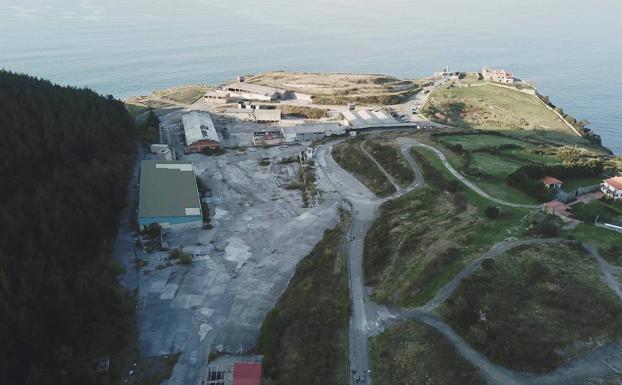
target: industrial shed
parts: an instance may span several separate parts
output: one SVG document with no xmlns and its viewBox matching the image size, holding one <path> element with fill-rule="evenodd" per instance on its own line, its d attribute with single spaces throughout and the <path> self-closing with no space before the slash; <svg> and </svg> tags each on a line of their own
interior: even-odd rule
<svg viewBox="0 0 622 385">
<path fill-rule="evenodd" d="M 207 147 L 212 149 L 220 147 L 220 139 L 210 115 L 205 112 L 192 111 L 182 115 L 182 120 L 186 142 L 186 152 L 190 153 L 201 152 L 202 149 Z"/>
<path fill-rule="evenodd" d="M 349 110 L 342 112 L 342 124 L 353 129 L 396 126 L 400 123 L 387 112 L 382 110 Z"/>
<path fill-rule="evenodd" d="M 202 227 L 203 221 L 201 206 L 192 162 L 182 161 L 144 160 L 141 166 L 138 220 L 140 228 L 156 222 L 166 228 L 189 228 Z"/>
</svg>

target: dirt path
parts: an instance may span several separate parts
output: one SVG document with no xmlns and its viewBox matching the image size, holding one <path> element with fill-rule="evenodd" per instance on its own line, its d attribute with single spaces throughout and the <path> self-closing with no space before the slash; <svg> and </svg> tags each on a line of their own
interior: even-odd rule
<svg viewBox="0 0 622 385">
<path fill-rule="evenodd" d="M 621 302 L 622 300 L 622 288 L 618 277 L 622 272 L 622 268 L 615 266 L 609 264 L 599 253 L 597 249 L 598 248 L 591 244 L 584 244 L 584 247 L 587 252 L 595 258 L 597 262 L 602 273 L 602 280 L 611 290 L 615 292 Z"/>
<path fill-rule="evenodd" d="M 363 142 L 359 144 L 359 147 L 364 154 L 371 160 L 374 162 L 374 163 L 387 178 L 394 187 L 396 192 L 400 192 L 401 188 L 392 177 L 380 164 L 371 154 L 367 152 L 363 145 Z"/>
</svg>

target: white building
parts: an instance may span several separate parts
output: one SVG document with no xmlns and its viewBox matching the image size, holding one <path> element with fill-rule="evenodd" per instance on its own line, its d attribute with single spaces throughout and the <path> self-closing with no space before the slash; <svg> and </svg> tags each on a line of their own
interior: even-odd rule
<svg viewBox="0 0 622 385">
<path fill-rule="evenodd" d="M 615 200 L 622 200 L 622 176 L 613 177 L 605 180 L 601 184 L 601 190 L 606 196 Z"/>
<path fill-rule="evenodd" d="M 235 82 L 225 86 L 225 91 L 229 92 L 231 97 L 245 100 L 268 101 L 273 101 L 286 98 L 286 90 L 260 85 L 243 82 Z"/>
<path fill-rule="evenodd" d="M 156 155 L 156 159 L 161 160 L 172 160 L 172 153 L 168 145 L 166 144 L 152 144 L 150 148 L 151 152 Z"/>
<path fill-rule="evenodd" d="M 204 100 L 208 103 L 219 104 L 223 104 L 228 103 L 231 101 L 231 97 L 229 93 L 225 91 L 221 90 L 212 90 L 207 92 L 204 96 Z"/>
<path fill-rule="evenodd" d="M 182 115 L 182 119 L 186 143 L 186 148 L 187 152 L 200 152 L 204 147 L 217 148 L 220 144 L 220 140 L 211 117 L 207 112 L 192 111 Z"/>
<path fill-rule="evenodd" d="M 347 110 L 342 113 L 342 125 L 354 129 L 377 127 L 390 127 L 399 125 L 399 122 L 387 112 L 382 110 Z"/>
<path fill-rule="evenodd" d="M 233 108 L 225 109 L 225 114 L 231 115 L 239 119 L 244 121 L 264 123 L 271 122 L 280 122 L 282 115 L 281 108 L 273 108 L 269 109 L 265 108 L 259 108 L 259 106 L 245 106 L 242 108 Z"/>
<path fill-rule="evenodd" d="M 515 82 L 516 80 L 511 72 L 507 72 L 502 69 L 491 69 L 485 66 L 482 69 L 482 75 L 485 81 L 487 80 L 499 83 L 510 84 Z"/>
<path fill-rule="evenodd" d="M 306 142 L 311 142 L 323 139 L 328 136 L 337 135 L 345 135 L 345 128 L 336 123 L 324 123 L 326 124 L 321 124 L 297 126 L 283 127 L 281 129 L 285 143 Z"/>
</svg>

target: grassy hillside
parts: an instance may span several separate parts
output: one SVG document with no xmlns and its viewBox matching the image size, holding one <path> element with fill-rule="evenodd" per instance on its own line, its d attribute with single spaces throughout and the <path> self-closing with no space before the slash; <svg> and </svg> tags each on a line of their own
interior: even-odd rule
<svg viewBox="0 0 622 385">
<path fill-rule="evenodd" d="M 532 138 L 546 138 L 564 143 L 587 143 L 584 139 L 578 136 L 555 114 L 550 110 L 535 96 L 520 91 L 502 87 L 483 82 L 476 82 L 470 86 L 456 87 L 450 85 L 441 87 L 433 92 L 423 109 L 424 114 L 435 121 L 457 127 L 487 130 L 507 130 L 520 131 L 522 135 Z"/>
<path fill-rule="evenodd" d="M 381 197 L 385 197 L 391 195 L 396 191 L 394 187 L 386 176 L 366 154 L 361 150 L 360 145 L 362 141 L 358 139 L 353 139 L 338 144 L 333 147 L 332 154 L 335 161 L 343 168 L 352 174 L 377 195 Z"/>
<path fill-rule="evenodd" d="M 404 385 L 419 384 L 450 385 L 483 385 L 487 383 L 481 378 L 478 370 L 459 356 L 451 344 L 438 332 L 434 329 L 417 321 L 409 321 L 391 328 L 370 340 L 370 347 L 373 364 L 374 382 L 378 384 Z"/>
<path fill-rule="evenodd" d="M 3 158 L 0 164 L 0 229 L 0 341 L 0 384 L 105 384 L 119 381 L 114 376 L 96 378 L 89 362 L 98 357 L 112 356 L 124 347 L 134 320 L 132 303 L 118 284 L 117 279 L 120 269 L 112 259 L 112 246 L 119 222 L 119 214 L 125 203 L 127 186 L 136 148 L 135 125 L 121 102 L 100 96 L 89 90 L 56 86 L 46 81 L 0 71 L 0 130 Z M 112 359 L 113 372 L 120 363 Z"/>
<path fill-rule="evenodd" d="M 348 322 L 350 315 L 350 303 L 345 246 L 346 233 L 349 226 L 349 216 L 342 212 L 340 223 L 334 229 L 326 231 L 324 237 L 300 263 L 288 287 L 275 306 L 268 314 L 262 324 L 257 349 L 264 357 L 264 385 L 314 385 L 319 383 L 332 384 L 346 384 L 348 377 L 348 358 L 347 354 L 348 332 Z"/>
<path fill-rule="evenodd" d="M 377 140 L 366 140 L 363 144 L 365 149 L 382 167 L 393 179 L 396 183 L 402 187 L 405 187 L 411 184 L 414 180 L 414 174 L 411 167 L 403 156 L 398 148 L 394 145 L 384 144 Z"/>
<path fill-rule="evenodd" d="M 519 209 L 500 208 L 500 217 L 493 219 L 486 218 L 486 209 L 492 204 L 469 190 L 465 190 L 451 177 L 443 173 L 444 169 L 433 155 L 424 150 L 416 149 L 413 154 L 424 175 L 427 186 L 382 205 L 380 209 L 380 216 L 373 224 L 365 239 L 364 267 L 367 284 L 374 287 L 374 299 L 379 302 L 406 306 L 423 305 L 442 286 L 471 260 L 479 255 L 483 249 L 511 234 L 518 234 L 522 229 L 519 224 L 526 211 Z"/>
<path fill-rule="evenodd" d="M 565 245 L 526 246 L 508 251 L 495 259 L 486 261 L 472 276 L 466 279 L 442 309 L 446 321 L 473 346 L 484 353 L 494 362 L 518 371 L 543 372 L 552 370 L 573 358 L 605 343 L 622 338 L 622 305 L 614 294 L 601 280 L 601 273 L 594 259 L 576 245 Z"/>
</svg>

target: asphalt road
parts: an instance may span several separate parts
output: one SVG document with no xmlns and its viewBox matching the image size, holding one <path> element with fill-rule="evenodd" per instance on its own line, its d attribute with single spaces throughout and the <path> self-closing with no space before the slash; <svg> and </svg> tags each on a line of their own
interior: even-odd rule
<svg viewBox="0 0 622 385">
<path fill-rule="evenodd" d="M 339 191 L 344 201 L 351 207 L 352 222 L 349 234 L 348 255 L 349 278 L 352 304 L 352 315 L 349 326 L 349 358 L 351 374 L 351 384 L 368 385 L 372 384 L 371 371 L 371 364 L 369 356 L 368 338 L 378 333 L 381 328 L 380 323 L 386 318 L 393 318 L 390 312 L 383 306 L 376 305 L 369 301 L 364 283 L 364 278 L 362 262 L 363 256 L 365 235 L 378 215 L 378 208 L 383 202 L 396 198 L 417 188 L 423 184 L 423 177 L 407 149 L 412 145 L 408 140 L 402 144 L 402 152 L 414 170 L 416 175 L 415 182 L 407 188 L 399 190 L 390 197 L 383 199 L 378 198 L 353 176 L 341 168 L 334 160 L 331 155 L 332 144 L 318 147 L 316 154 L 316 162 L 322 171 L 321 175 L 332 185 L 334 191 Z"/>
</svg>

